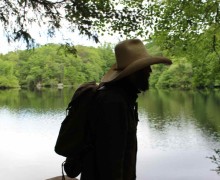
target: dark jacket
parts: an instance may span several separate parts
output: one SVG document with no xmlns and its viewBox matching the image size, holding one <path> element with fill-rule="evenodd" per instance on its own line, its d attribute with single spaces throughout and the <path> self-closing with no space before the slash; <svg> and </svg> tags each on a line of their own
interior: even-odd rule
<svg viewBox="0 0 220 180">
<path fill-rule="evenodd" d="M 91 136 L 93 147 L 84 160 L 83 166 L 83 170 L 81 176 L 81 180 L 136 180 L 136 165 L 137 143 L 136 130 L 138 119 L 136 101 L 137 95 L 137 91 L 130 85 L 126 81 L 122 81 L 112 84 L 107 84 L 99 90 L 96 100 L 93 107 L 93 114 L 91 117 Z"/>
</svg>

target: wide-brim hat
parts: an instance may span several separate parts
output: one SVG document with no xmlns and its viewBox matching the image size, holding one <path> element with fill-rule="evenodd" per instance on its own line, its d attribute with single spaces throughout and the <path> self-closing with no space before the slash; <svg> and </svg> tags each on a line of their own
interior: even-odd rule
<svg viewBox="0 0 220 180">
<path fill-rule="evenodd" d="M 101 80 L 102 83 L 120 80 L 121 79 L 131 74 L 148 66 L 161 63 L 169 65 L 173 63 L 172 62 L 171 60 L 165 57 L 150 56 L 147 51 L 146 48 L 141 40 L 137 39 L 128 39 L 130 40 L 126 40 L 119 43 L 115 46 L 115 52 L 116 62 L 110 69 L 103 77 Z"/>
</svg>

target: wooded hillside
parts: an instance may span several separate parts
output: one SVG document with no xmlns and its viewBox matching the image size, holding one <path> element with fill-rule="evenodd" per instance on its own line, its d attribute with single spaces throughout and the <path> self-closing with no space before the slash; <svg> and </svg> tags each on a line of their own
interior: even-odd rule
<svg viewBox="0 0 220 180">
<path fill-rule="evenodd" d="M 0 87 L 3 88 L 22 87 L 35 88 L 36 86 L 45 87 L 57 87 L 58 84 L 62 84 L 65 86 L 77 86 L 84 82 L 91 81 L 95 81 L 99 82 L 104 73 L 108 70 L 115 61 L 113 49 L 114 45 L 106 44 L 97 48 L 93 47 L 76 46 L 77 51 L 77 55 L 75 55 L 68 53 L 58 44 L 48 44 L 32 50 L 28 50 L 12 52 L 5 55 L 0 55 Z M 181 55 L 177 56 L 172 56 L 173 63 L 174 64 L 168 67 L 163 65 L 156 65 L 152 66 L 153 72 L 150 80 L 151 86 L 154 86 L 166 88 L 170 87 L 181 88 L 219 87 L 220 83 L 220 72 L 218 71 L 219 67 L 212 59 L 212 54 L 208 57 L 201 58 L 202 55 L 194 53 L 193 57 Z M 150 54 L 159 56 L 166 55 L 166 51 L 162 51 L 154 42 L 148 42 L 147 47 Z M 208 63 L 201 64 L 206 61 Z"/>
</svg>

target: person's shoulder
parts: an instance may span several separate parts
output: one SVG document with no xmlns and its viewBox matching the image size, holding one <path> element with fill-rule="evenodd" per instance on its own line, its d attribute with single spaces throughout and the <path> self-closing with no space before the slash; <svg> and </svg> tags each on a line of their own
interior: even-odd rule
<svg viewBox="0 0 220 180">
<path fill-rule="evenodd" d="M 114 87 L 108 87 L 104 86 L 99 89 L 98 90 L 98 101 L 104 102 L 107 103 L 124 103 L 126 101 L 125 98 L 124 93 L 125 93 L 123 89 L 122 88 Z"/>
</svg>

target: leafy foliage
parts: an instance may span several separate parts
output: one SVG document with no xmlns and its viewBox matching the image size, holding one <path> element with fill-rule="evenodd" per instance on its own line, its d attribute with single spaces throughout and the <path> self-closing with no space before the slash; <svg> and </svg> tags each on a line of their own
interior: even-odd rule
<svg viewBox="0 0 220 180">
<path fill-rule="evenodd" d="M 49 44 L 35 49 L 36 50 L 31 50 L 12 52 L 5 55 L 0 55 L 0 59 L 2 59 L 2 66 L 0 66 L 0 70 L 2 73 L 1 87 L 13 87 L 18 85 L 25 87 L 45 86 L 47 87 L 56 86 L 61 83 L 61 84 L 75 86 L 87 81 L 95 81 L 99 82 L 104 73 L 115 63 L 115 57 L 112 44 L 105 44 L 97 48 L 92 47 L 78 46 L 74 47 L 77 51 L 77 56 L 66 52 L 60 45 L 53 44 Z M 173 62 L 172 66 L 156 65 L 152 66 L 153 73 L 151 75 L 150 82 L 151 86 L 167 88 L 180 88 L 189 89 L 193 88 L 216 87 L 220 87 L 220 74 L 218 61 L 215 52 L 210 53 L 205 56 L 205 53 L 193 53 L 194 48 L 203 48 L 202 44 L 197 46 L 192 46 L 191 57 L 187 54 L 178 55 L 173 55 L 171 58 Z M 150 54 L 160 56 L 166 55 L 167 51 L 162 51 L 160 46 L 157 45 L 153 40 L 147 43 L 147 48 Z M 11 70 L 5 71 L 5 67 L 10 67 Z M 204 43 L 204 47 L 208 47 L 208 43 Z M 13 82 L 14 86 L 7 81 Z M 14 80 L 11 79 L 13 76 Z"/>
<path fill-rule="evenodd" d="M 219 9 L 220 7 L 219 0 L 203 0 L 205 1 L 197 0 L 182 0 L 181 2 L 178 0 L 168 0 L 164 1 L 158 1 L 154 6 L 155 12 L 157 12 L 159 16 L 156 16 L 155 34 L 158 38 L 162 40 L 164 44 L 163 48 L 173 48 L 177 45 L 181 46 L 182 50 L 187 46 L 191 44 L 189 41 L 190 40 L 194 41 L 201 36 L 200 35 L 210 29 L 213 37 L 219 29 L 220 18 Z"/>
<path fill-rule="evenodd" d="M 141 0 L 131 2 L 126 0 L 116 2 L 111 0 L 35 0 L 20 0 L 16 1 L 12 0 L 4 0 L 0 2 L 0 21 L 4 28 L 9 42 L 22 39 L 26 42 L 28 47 L 34 46 L 33 34 L 30 31 L 33 25 L 46 26 L 49 36 L 54 36 L 55 32 L 61 28 L 67 28 L 74 32 L 77 28 L 80 34 L 91 38 L 97 42 L 99 41 L 98 36 L 102 32 L 107 31 L 110 33 L 118 32 L 123 35 L 129 35 L 130 32 L 141 31 L 143 25 L 148 25 L 146 10 Z"/>
<path fill-rule="evenodd" d="M 113 36 L 116 31 L 124 37 L 141 37 L 142 40 L 153 42 L 159 53 L 178 60 L 179 65 L 175 66 L 176 70 L 172 69 L 173 72 L 182 71 L 181 67 L 186 70 L 189 70 L 183 74 L 191 74 L 191 79 L 186 83 L 196 87 L 211 87 L 220 86 L 220 0 L 164 0 L 160 1 L 154 0 L 150 0 L 146 1 L 142 0 L 131 1 L 125 0 L 118 1 L 108 0 L 48 0 L 21 0 L 17 1 L 9 0 L 4 0 L 0 2 L 0 22 L 3 26 L 9 41 L 15 41 L 21 39 L 25 40 L 29 48 L 35 43 L 30 30 L 36 24 L 47 27 L 49 37 L 54 35 L 56 31 L 62 28 L 66 28 L 74 32 L 77 29 L 81 34 L 93 39 L 98 43 L 99 37 L 103 32 L 107 32 Z M 164 84 L 164 82 L 169 76 L 166 72 L 160 82 L 157 74 L 153 80 L 153 84 Z M 71 43 L 67 43 L 65 47 L 70 52 L 76 54 L 76 49 Z M 87 64 L 83 71 L 87 68 L 92 68 L 93 64 Z M 75 71 L 72 66 L 72 70 L 64 69 L 67 76 L 69 71 Z M 41 73 L 36 68 L 33 73 Z M 184 64 L 180 63 L 181 59 L 185 59 Z M 84 79 L 80 74 L 77 79 Z M 33 82 L 31 75 L 28 81 Z M 101 68 L 107 69 L 101 64 Z M 160 68 L 155 71 L 160 72 Z M 39 76 L 39 82 L 42 77 Z M 57 71 L 58 75 L 61 72 Z M 92 63 L 94 61 L 88 60 Z M 60 76 L 60 79 L 64 78 Z"/>
<path fill-rule="evenodd" d="M 99 41 L 99 35 L 106 31 L 112 35 L 116 32 L 127 37 L 135 37 L 140 36 L 144 39 L 148 39 L 149 36 L 156 39 L 162 48 L 176 54 L 189 50 L 190 46 L 195 44 L 207 30 L 210 34 L 209 40 L 212 41 L 212 49 L 216 52 L 216 56 L 220 59 L 218 51 L 219 47 L 218 34 L 220 26 L 220 0 L 164 0 L 160 1 L 154 0 L 138 0 L 134 1 L 122 0 L 118 1 L 108 0 L 36 0 L 20 0 L 16 1 L 10 0 L 2 0 L 0 3 L 0 21 L 4 28 L 9 41 L 15 41 L 21 39 L 26 41 L 28 46 L 33 45 L 34 41 L 31 31 L 32 25 L 46 26 L 48 31 L 48 36 L 53 36 L 58 29 L 63 28 L 67 28 L 72 31 L 79 30 L 81 35 L 85 35 L 93 39 L 97 42 Z"/>
<path fill-rule="evenodd" d="M 205 1 L 197 0 L 182 0 L 181 2 L 177 0 L 167 0 L 165 1 L 158 1 L 158 3 L 154 5 L 154 9 L 158 16 L 155 17 L 155 22 L 153 39 L 161 49 L 169 55 L 173 57 L 182 57 L 187 59 L 187 63 L 190 63 L 192 67 L 192 82 L 194 87 L 210 87 L 219 86 L 220 66 L 220 47 L 219 40 L 220 36 L 219 32 L 220 24 L 220 5 L 219 0 L 211 1 L 213 0 L 203 0 Z"/>
<path fill-rule="evenodd" d="M 220 175 L 220 149 L 214 149 L 215 155 L 213 155 L 210 157 L 207 158 L 211 159 L 212 163 L 216 164 L 217 166 L 215 170 L 214 168 L 214 171 L 218 172 L 216 173 Z"/>
<path fill-rule="evenodd" d="M 3 61 L 1 58 L 0 60 L 0 88 L 14 87 L 18 87 L 19 86 L 18 81 L 19 80 L 15 77 L 14 72 L 15 72 L 13 63 L 11 62 Z"/>
<path fill-rule="evenodd" d="M 190 78 L 191 78 L 192 73 L 192 69 L 190 65 L 191 64 L 183 63 L 181 64 L 176 64 L 172 66 L 166 71 L 165 70 L 161 76 L 160 76 L 156 85 L 163 87 L 172 87 L 187 88 L 191 88 L 192 82 Z"/>
<path fill-rule="evenodd" d="M 112 50 L 108 44 L 104 45 L 99 48 L 80 46 L 76 46 L 77 52 L 77 56 L 70 54 L 66 54 L 65 49 L 60 49 L 60 45 L 50 44 L 35 49 L 34 51 L 22 51 L 12 52 L 5 55 L 1 55 L 2 60 L 0 60 L 0 73 L 1 71 L 0 87 L 14 87 L 19 85 L 24 86 L 30 87 L 41 86 L 56 86 L 60 83 L 67 85 L 75 86 L 83 82 L 88 81 L 99 81 L 105 72 L 113 63 L 111 64 L 114 55 Z"/>
</svg>

